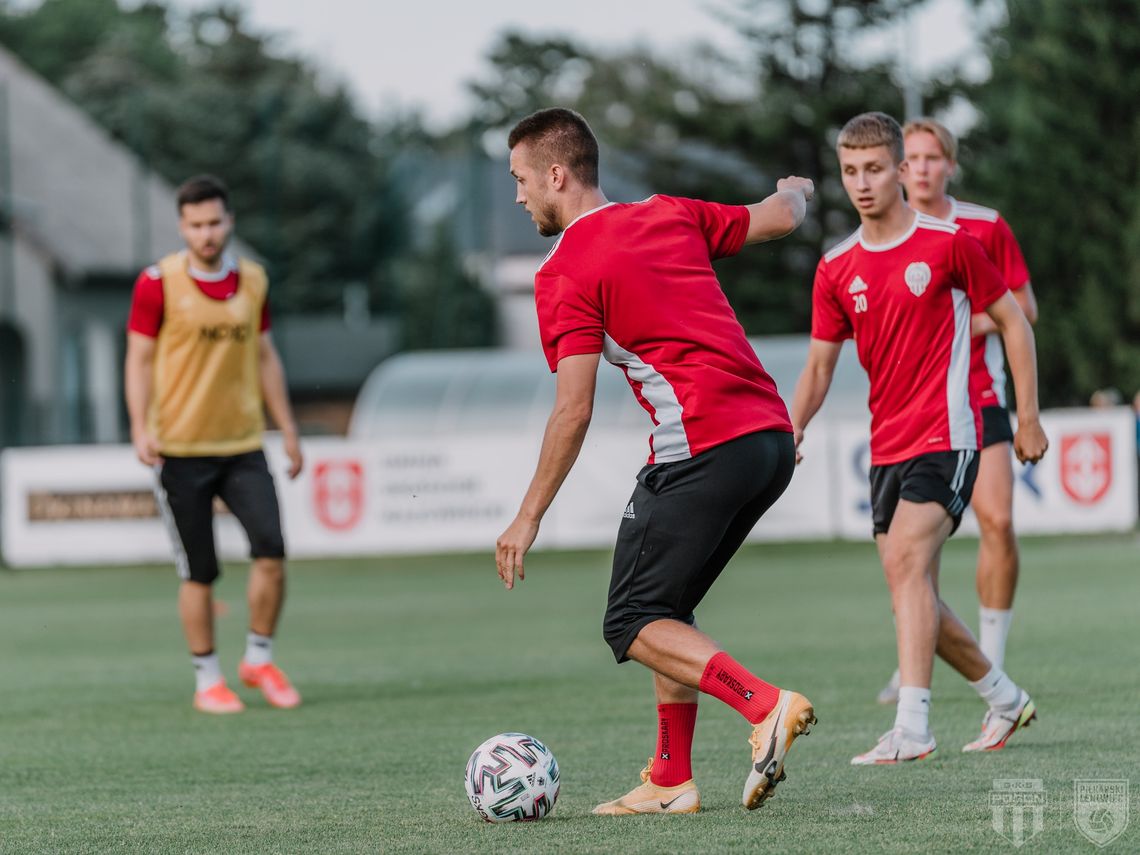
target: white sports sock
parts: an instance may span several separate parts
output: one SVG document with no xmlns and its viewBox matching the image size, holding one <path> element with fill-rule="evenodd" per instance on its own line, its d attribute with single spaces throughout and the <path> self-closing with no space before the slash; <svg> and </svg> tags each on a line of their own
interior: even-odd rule
<svg viewBox="0 0 1140 855">
<path fill-rule="evenodd" d="M 1000 669 L 1004 667 L 1004 656 L 1006 644 L 1012 618 L 1012 610 L 1004 609 L 994 609 L 982 606 L 979 610 L 979 646 L 982 651 L 995 667 Z"/>
<path fill-rule="evenodd" d="M 202 656 L 192 655 L 192 661 L 195 672 L 196 686 L 196 691 L 200 692 L 208 689 L 223 680 L 218 657 L 215 651 Z"/>
<path fill-rule="evenodd" d="M 272 637 L 258 634 L 251 631 L 247 635 L 247 645 L 244 657 L 245 662 L 252 665 L 262 665 L 272 661 Z"/>
<path fill-rule="evenodd" d="M 982 678 L 975 682 L 970 682 L 970 686 L 975 689 L 981 698 L 987 702 L 992 709 L 1003 711 L 1015 709 L 1020 699 L 1021 690 L 1001 669 L 995 666 Z"/>
<path fill-rule="evenodd" d="M 917 737 L 929 737 L 929 714 L 931 699 L 931 690 L 926 688 L 907 686 L 900 686 L 896 714 L 895 727 L 900 728 Z"/>
</svg>

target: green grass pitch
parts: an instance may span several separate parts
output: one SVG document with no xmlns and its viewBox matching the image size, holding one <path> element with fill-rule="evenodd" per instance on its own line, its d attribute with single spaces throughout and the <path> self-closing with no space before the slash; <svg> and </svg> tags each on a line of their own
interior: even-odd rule
<svg viewBox="0 0 1140 855">
<path fill-rule="evenodd" d="M 738 555 L 699 612 L 700 625 L 753 671 L 812 698 L 821 723 L 789 754 L 788 779 L 762 809 L 747 813 L 738 802 L 749 759 L 744 719 L 712 699 L 703 699 L 694 749 L 694 770 L 705 808 L 698 816 L 594 818 L 589 809 L 630 789 L 653 748 L 655 716 L 649 675 L 635 662 L 616 667 L 599 633 L 608 576 L 608 555 L 596 552 L 534 554 L 525 581 L 510 594 L 500 587 L 490 555 L 295 562 L 276 654 L 306 697 L 298 711 L 276 711 L 242 687 L 249 709 L 241 716 L 209 717 L 191 710 L 192 675 L 175 617 L 175 577 L 171 568 L 0 571 L 0 853 L 416 853 L 1013 852 L 1014 847 L 991 827 L 994 779 L 1040 779 L 1047 798 L 1044 829 L 1022 851 L 1094 852 L 1072 823 L 1074 778 L 1127 778 L 1140 789 L 1140 683 L 1137 679 L 1140 546 L 1134 537 L 1029 540 L 1023 543 L 1023 573 L 1006 666 L 1039 703 L 1039 720 L 999 753 L 964 757 L 959 748 L 977 734 L 984 706 L 960 678 L 943 665 L 936 668 L 932 720 L 941 758 L 912 767 L 851 768 L 847 763 L 891 725 L 893 713 L 873 700 L 893 666 L 893 633 L 885 585 L 871 544 L 749 546 Z M 508 729 L 531 733 L 550 745 L 562 768 L 562 793 L 552 815 L 538 823 L 491 826 L 480 821 L 467 803 L 461 778 L 468 755 L 484 738 Z M 219 620 L 219 651 L 232 686 L 245 637 L 244 567 L 230 565 L 218 589 L 230 612 Z M 944 598 L 974 627 L 973 542 L 962 538 L 949 544 L 942 570 Z M 1140 850 L 1136 805 L 1131 828 L 1106 851 Z"/>
</svg>

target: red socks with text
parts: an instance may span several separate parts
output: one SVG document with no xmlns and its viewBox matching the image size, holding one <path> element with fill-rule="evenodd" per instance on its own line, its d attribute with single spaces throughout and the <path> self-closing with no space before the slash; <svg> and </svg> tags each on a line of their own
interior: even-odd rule
<svg viewBox="0 0 1140 855">
<path fill-rule="evenodd" d="M 780 690 L 757 677 L 726 653 L 722 651 L 710 658 L 702 675 L 699 686 L 699 690 L 724 702 L 739 712 L 752 724 L 760 723 L 777 704 Z"/>
<path fill-rule="evenodd" d="M 680 703 L 676 704 L 659 704 L 657 708 L 659 722 L 656 754 L 653 759 L 650 778 L 653 784 L 663 787 L 676 786 L 692 778 L 691 763 L 691 749 L 698 707 L 697 703 Z"/>
</svg>

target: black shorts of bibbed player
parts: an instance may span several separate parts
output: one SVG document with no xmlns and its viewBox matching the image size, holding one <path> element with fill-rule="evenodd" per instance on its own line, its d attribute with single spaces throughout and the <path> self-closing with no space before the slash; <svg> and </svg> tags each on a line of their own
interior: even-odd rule
<svg viewBox="0 0 1140 855">
<path fill-rule="evenodd" d="M 902 462 L 870 468 L 871 503 L 874 535 L 884 534 L 888 531 L 900 498 L 917 503 L 936 502 L 945 508 L 953 523 L 951 534 L 959 527 L 964 512 L 969 503 L 978 471 L 978 452 L 971 450 L 929 452 Z"/>
<path fill-rule="evenodd" d="M 257 450 L 230 456 L 165 457 L 161 467 L 156 488 L 156 498 L 173 543 L 176 567 L 181 578 L 203 584 L 212 584 L 220 574 L 215 545 L 213 523 L 215 498 L 220 498 L 244 529 L 249 540 L 251 558 L 284 558 L 285 553 L 279 507 L 273 479 L 263 452 Z"/>
<path fill-rule="evenodd" d="M 794 442 L 790 432 L 762 431 L 735 438 L 689 459 L 649 465 L 640 470 L 634 491 L 624 510 L 617 538 L 603 634 L 619 663 L 628 660 L 627 650 L 645 625 L 665 618 L 695 624 L 694 610 L 755 525 L 789 485 L 795 466 Z"/>
</svg>

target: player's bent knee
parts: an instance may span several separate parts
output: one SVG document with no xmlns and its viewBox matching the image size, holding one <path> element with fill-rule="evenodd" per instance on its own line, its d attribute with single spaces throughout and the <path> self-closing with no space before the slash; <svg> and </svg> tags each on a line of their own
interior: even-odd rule
<svg viewBox="0 0 1140 855">
<path fill-rule="evenodd" d="M 991 533 L 1006 536 L 1011 535 L 1013 531 L 1012 515 L 1003 509 L 994 509 L 983 506 L 974 506 L 975 513 L 980 529 L 985 533 Z"/>
</svg>

